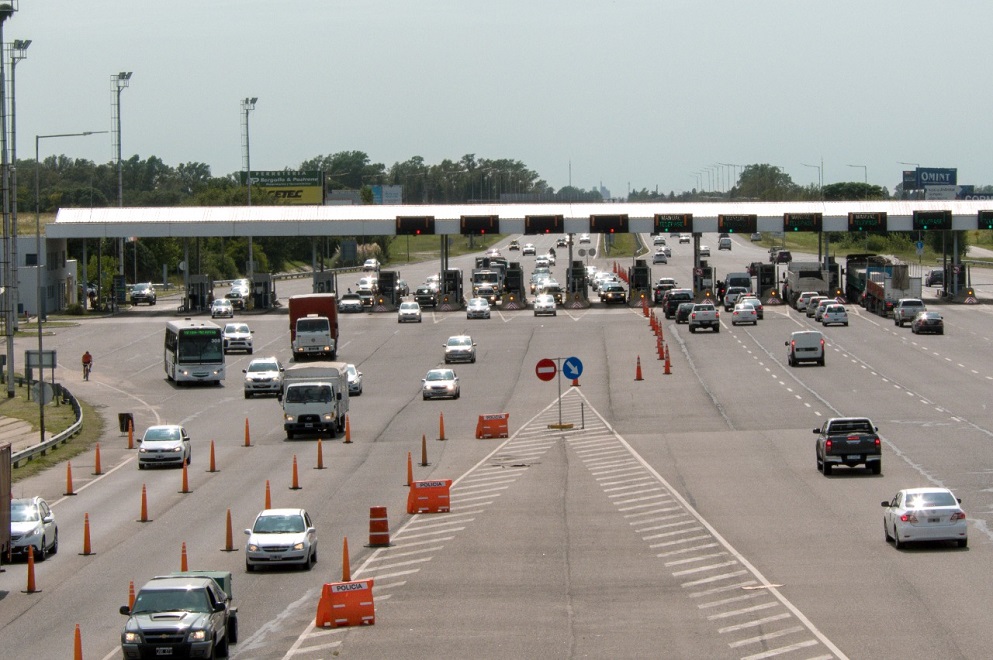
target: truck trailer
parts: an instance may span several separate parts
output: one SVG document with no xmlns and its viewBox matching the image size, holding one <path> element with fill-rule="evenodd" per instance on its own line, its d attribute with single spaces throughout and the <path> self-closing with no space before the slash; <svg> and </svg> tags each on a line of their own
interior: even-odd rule
<svg viewBox="0 0 993 660">
<path fill-rule="evenodd" d="M 337 313 L 337 296 L 333 293 L 318 293 L 293 296 L 288 300 L 291 343 L 294 359 L 314 357 L 321 357 L 333 360 L 337 357 L 339 331 Z"/>
<path fill-rule="evenodd" d="M 347 364 L 342 362 L 312 362 L 288 367 L 284 370 L 282 391 L 277 395 L 282 407 L 285 433 L 288 439 L 294 439 L 298 434 L 305 433 L 327 434 L 334 437 L 345 430 L 345 416 L 349 409 L 349 396 L 347 378 Z"/>
</svg>

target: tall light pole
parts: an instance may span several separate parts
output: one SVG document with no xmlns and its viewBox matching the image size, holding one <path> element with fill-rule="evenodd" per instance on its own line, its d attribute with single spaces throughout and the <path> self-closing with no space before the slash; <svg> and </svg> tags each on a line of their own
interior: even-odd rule
<svg viewBox="0 0 993 660">
<path fill-rule="evenodd" d="M 813 165 L 809 164 L 801 163 L 801 165 L 806 167 L 815 168 L 818 170 L 818 181 L 819 195 L 823 198 L 823 165 Z"/>
<path fill-rule="evenodd" d="M 250 165 L 250 144 L 249 113 L 255 109 L 255 105 L 258 99 L 257 97 L 247 97 L 241 101 L 241 106 L 243 117 L 243 137 L 244 159 L 244 168 L 246 172 L 246 181 L 248 192 L 248 207 L 251 207 L 252 195 L 252 179 Z M 248 242 L 248 257 L 247 274 L 250 281 L 250 285 L 254 292 L 254 284 L 252 280 L 254 273 L 253 237 L 249 235 Z"/>
<path fill-rule="evenodd" d="M 864 172 L 864 182 L 866 185 L 865 192 L 865 196 L 868 200 L 868 193 L 867 170 L 867 165 L 858 165 L 848 164 L 847 167 L 858 168 L 862 168 Z"/>
<path fill-rule="evenodd" d="M 17 283 L 17 241 L 18 231 L 16 194 L 17 190 L 15 96 L 15 75 L 17 62 L 25 58 L 27 48 L 31 45 L 31 40 L 15 40 L 9 46 L 11 71 L 10 112 L 10 150 L 12 166 L 9 170 L 10 189 L 14 192 L 8 196 L 10 213 L 6 234 L 7 240 L 7 260 L 8 269 L 5 274 L 6 298 L 7 302 L 6 307 L 7 315 L 4 320 L 6 332 L 7 361 L 6 366 L 7 398 L 15 397 L 14 380 L 14 336 L 17 320 L 16 305 L 19 299 Z"/>
<path fill-rule="evenodd" d="M 109 131 L 86 131 L 88 132 L 39 135 L 35 135 L 35 205 L 36 227 L 36 245 L 37 309 L 38 369 L 39 375 L 38 382 L 43 384 L 43 371 L 41 364 L 43 349 L 43 335 L 42 328 L 44 276 L 45 267 L 43 260 L 40 219 L 40 141 L 46 139 L 89 136 L 96 134 L 105 134 Z M 44 442 L 45 427 L 44 414 L 44 398 L 42 394 L 43 387 L 39 385 L 39 414 L 40 442 Z"/>
<path fill-rule="evenodd" d="M 115 122 L 114 131 L 115 152 L 118 172 L 118 206 L 123 209 L 123 172 L 121 138 L 121 125 L 120 102 L 121 92 L 128 87 L 133 73 L 124 71 L 111 75 L 112 89 L 115 93 L 114 100 L 114 118 Z M 118 238 L 118 275 L 124 276 L 124 236 Z M 117 300 L 115 291 L 114 304 L 116 309 Z"/>
</svg>

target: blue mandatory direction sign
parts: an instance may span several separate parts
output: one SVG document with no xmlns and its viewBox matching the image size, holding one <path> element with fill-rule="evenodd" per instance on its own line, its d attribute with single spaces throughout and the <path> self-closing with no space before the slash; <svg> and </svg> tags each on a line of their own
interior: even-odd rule
<svg viewBox="0 0 993 660">
<path fill-rule="evenodd" d="M 562 375 L 568 379 L 578 379 L 581 375 L 583 371 L 583 365 L 579 358 L 573 356 L 568 358 L 563 362 L 561 371 Z"/>
</svg>

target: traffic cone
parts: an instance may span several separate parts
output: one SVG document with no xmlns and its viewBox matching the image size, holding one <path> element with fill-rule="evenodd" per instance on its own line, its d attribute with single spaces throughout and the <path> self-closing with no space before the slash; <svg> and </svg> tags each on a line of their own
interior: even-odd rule
<svg viewBox="0 0 993 660">
<path fill-rule="evenodd" d="M 184 572 L 188 572 L 188 564 L 187 551 L 185 542 L 182 542 L 181 551 L 181 562 L 180 571 Z"/>
<path fill-rule="evenodd" d="M 233 532 L 231 514 L 230 508 L 227 509 L 226 518 L 225 547 L 221 551 L 231 552 L 234 551 L 233 542 Z"/>
<path fill-rule="evenodd" d="M 272 509 L 271 501 L 271 497 L 270 484 L 269 480 L 266 480 L 265 495 L 265 509 Z"/>
<path fill-rule="evenodd" d="M 74 660 L 83 660 L 82 650 L 81 635 L 80 627 L 78 623 L 75 624 L 74 637 L 74 654 L 73 656 Z"/>
<path fill-rule="evenodd" d="M 140 516 L 139 522 L 149 522 L 147 507 L 147 496 L 146 487 L 144 483 L 142 487 L 141 500 L 141 507 Z"/>
<path fill-rule="evenodd" d="M 442 441 L 446 440 L 445 434 L 444 421 L 443 413 L 440 413 L 439 424 L 439 435 L 438 440 Z"/>
<path fill-rule="evenodd" d="M 128 449 L 130 450 L 134 449 L 134 435 L 133 422 L 130 418 L 127 423 L 128 443 Z"/>
<path fill-rule="evenodd" d="M 250 434 L 249 421 L 246 416 L 245 422 L 244 441 L 244 447 L 251 447 Z"/>
<path fill-rule="evenodd" d="M 98 441 L 95 446 L 95 465 L 93 475 L 102 475 L 101 463 L 100 446 Z"/>
<path fill-rule="evenodd" d="M 297 458 L 295 454 L 293 455 L 292 470 L 292 484 L 290 488 L 292 490 L 297 490 L 301 489 L 299 484 L 298 473 Z"/>
<path fill-rule="evenodd" d="M 406 486 L 411 486 L 413 482 L 412 457 L 411 453 L 408 451 L 407 470 L 407 479 Z"/>
<path fill-rule="evenodd" d="M 215 460 L 215 444 L 212 439 L 210 444 L 209 461 L 209 468 L 208 472 L 212 473 L 217 472 Z"/>
<path fill-rule="evenodd" d="M 319 438 L 317 442 L 317 464 L 315 469 L 325 469 L 323 462 L 322 440 Z"/>
<path fill-rule="evenodd" d="M 351 438 L 350 427 L 350 420 L 348 415 L 346 412 L 345 421 L 345 438 L 344 443 L 348 444 L 352 442 Z"/>
<path fill-rule="evenodd" d="M 182 467 L 182 489 L 179 493 L 186 494 L 190 493 L 188 481 L 188 469 L 185 460 Z"/>
<path fill-rule="evenodd" d="M 580 387 L 579 379 L 577 378 L 573 378 L 571 386 L 574 387 Z"/>
<path fill-rule="evenodd" d="M 129 610 L 133 608 L 135 599 L 135 594 L 134 581 L 130 579 L 129 583 L 128 604 Z"/>
<path fill-rule="evenodd" d="M 667 344 L 665 347 L 665 352 L 664 375 L 671 375 L 671 365 L 669 351 Z"/>
<path fill-rule="evenodd" d="M 369 542 L 367 547 L 387 547 L 391 545 L 387 511 L 386 506 L 375 506 L 370 508 L 369 537 Z"/>
<path fill-rule="evenodd" d="M 81 555 L 87 556 L 95 554 L 91 552 L 90 533 L 90 527 L 88 513 L 84 513 L 83 549 Z"/>
<path fill-rule="evenodd" d="M 350 582 L 351 580 L 350 564 L 348 548 L 347 537 L 344 536 L 342 562 L 342 582 Z"/>
<path fill-rule="evenodd" d="M 27 572 L 27 584 L 25 593 L 31 594 L 40 591 L 36 588 L 35 575 L 35 567 L 33 546 L 29 545 L 28 549 Z"/>
<path fill-rule="evenodd" d="M 71 462 L 67 462 L 66 490 L 64 495 L 69 496 L 74 496 L 72 477 Z"/>
<path fill-rule="evenodd" d="M 636 374 L 635 381 L 639 381 L 643 380 L 642 376 L 642 372 L 640 360 L 640 356 L 637 357 Z"/>
<path fill-rule="evenodd" d="M 422 451 L 421 466 L 423 467 L 428 466 L 427 452 L 426 439 L 426 435 L 422 434 Z"/>
</svg>

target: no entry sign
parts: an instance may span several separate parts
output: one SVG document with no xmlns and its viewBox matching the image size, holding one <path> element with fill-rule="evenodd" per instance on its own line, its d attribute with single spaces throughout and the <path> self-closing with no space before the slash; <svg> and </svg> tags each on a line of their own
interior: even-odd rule
<svg viewBox="0 0 993 660">
<path fill-rule="evenodd" d="M 557 370 L 556 364 L 552 359 L 545 358 L 538 361 L 536 365 L 535 371 L 538 378 L 544 381 L 550 381 L 556 376 Z"/>
</svg>

